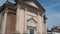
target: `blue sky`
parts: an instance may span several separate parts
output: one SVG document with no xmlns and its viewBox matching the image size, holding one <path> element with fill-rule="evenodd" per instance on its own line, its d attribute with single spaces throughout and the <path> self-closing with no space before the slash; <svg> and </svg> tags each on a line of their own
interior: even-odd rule
<svg viewBox="0 0 60 34">
<path fill-rule="evenodd" d="M 56 25 L 54 26 L 60 25 L 60 0 L 39 0 L 39 3 L 44 7 L 46 11 L 46 15 L 48 19 L 47 20 L 47 28 L 51 29 L 54 25 Z"/>
<path fill-rule="evenodd" d="M 38 0 L 39 3 L 43 6 L 46 11 L 46 15 L 48 19 L 47 20 L 47 24 L 46 22 L 47 28 L 51 29 L 53 26 L 53 25 L 58 26 L 56 25 L 60 25 L 60 0 Z M 0 6 L 4 3 L 5 3 L 6 0 L 0 0 Z M 13 3 L 15 2 L 12 0 L 9 1 Z"/>
</svg>

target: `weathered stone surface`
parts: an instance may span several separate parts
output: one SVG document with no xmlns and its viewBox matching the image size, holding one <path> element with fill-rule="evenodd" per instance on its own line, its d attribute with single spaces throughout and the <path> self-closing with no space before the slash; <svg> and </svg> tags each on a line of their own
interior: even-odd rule
<svg viewBox="0 0 60 34">
<path fill-rule="evenodd" d="M 11 33 L 15 32 L 15 28 L 16 20 L 16 15 L 9 13 L 8 12 L 7 21 L 6 30 L 6 34 L 13 34 Z"/>
</svg>

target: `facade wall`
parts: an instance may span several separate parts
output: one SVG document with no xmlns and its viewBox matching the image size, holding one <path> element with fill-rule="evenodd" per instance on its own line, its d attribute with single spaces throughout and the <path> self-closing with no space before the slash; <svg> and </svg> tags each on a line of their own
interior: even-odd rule
<svg viewBox="0 0 60 34">
<path fill-rule="evenodd" d="M 28 19 L 33 18 L 37 23 L 36 28 L 36 32 L 34 33 L 39 34 L 45 34 L 45 28 L 44 30 L 45 26 L 45 25 L 43 21 L 44 21 L 43 18 L 44 17 L 40 15 L 38 11 L 37 10 L 37 14 L 35 13 L 33 12 L 35 11 L 32 12 L 27 9 L 24 9 L 19 6 L 17 10 L 17 16 L 16 20 L 17 18 L 16 25 L 16 31 L 20 32 L 20 34 L 24 33 L 28 33 L 28 29 L 26 28 L 29 28 L 27 24 L 28 24 L 27 20 L 30 20 Z"/>
<path fill-rule="evenodd" d="M 6 29 L 6 33 L 4 34 L 14 34 L 12 33 L 16 31 L 15 30 L 16 19 L 16 15 L 9 13 L 7 15 L 7 20 Z"/>
<path fill-rule="evenodd" d="M 43 26 L 41 25 L 43 25 L 42 16 L 38 15 L 38 25 L 39 29 L 37 30 L 39 30 L 39 34 L 42 34 L 43 30 Z"/>
<path fill-rule="evenodd" d="M 28 34 L 28 30 L 30 29 L 34 29 L 35 30 L 35 34 L 46 34 L 45 29 L 46 31 L 45 26 L 47 25 L 45 25 L 43 16 L 45 15 L 41 14 L 41 16 L 38 9 L 37 8 L 38 8 L 32 1 L 32 8 L 23 6 L 19 5 L 17 5 L 16 15 L 15 15 L 11 13 L 6 13 L 5 19 L 6 18 L 4 21 L 4 22 L 6 26 L 6 27 L 6 31 L 4 27 L 5 27 L 4 25 L 3 29 L 5 30 L 3 34 L 5 33 L 6 34 L 13 34 L 15 32 L 16 33 L 17 32 L 21 34 Z M 37 9 L 35 12 L 34 8 L 35 7 L 37 7 L 35 9 Z M 32 20 L 33 23 L 28 23 Z M 31 4 L 29 1 L 28 4 Z M 28 9 L 30 8 L 30 10 Z M 7 12 L 8 12 L 8 11 L 7 10 Z M 6 21 L 6 19 L 7 19 L 7 20 Z M 28 25 L 29 24 L 31 25 Z M 34 7 L 33 7 L 33 6 L 34 6 Z"/>
<path fill-rule="evenodd" d="M 37 17 L 38 17 L 37 14 L 34 13 L 34 11 L 33 12 L 27 10 L 27 12 L 26 13 L 28 13 L 26 14 L 27 15 L 26 17 L 28 18 L 26 18 L 28 20 L 31 19 L 32 20 L 34 19 L 35 21 L 32 23 L 30 22 L 31 23 L 30 26 L 32 26 L 32 27 L 29 27 L 29 25 L 28 25 L 28 31 L 31 28 L 35 29 L 35 34 L 37 34 L 37 24 L 38 23 L 37 20 L 38 18 Z M 36 29 L 34 28 L 33 27 L 36 27 Z M 29 22 L 28 21 L 27 22 L 29 24 Z M 32 19 L 31 18 L 32 18 Z M 36 23 L 37 22 L 37 23 Z"/>
</svg>

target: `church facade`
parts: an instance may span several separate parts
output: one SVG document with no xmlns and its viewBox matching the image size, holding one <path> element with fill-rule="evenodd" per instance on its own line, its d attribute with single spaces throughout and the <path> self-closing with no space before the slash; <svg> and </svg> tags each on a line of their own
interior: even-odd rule
<svg viewBox="0 0 60 34">
<path fill-rule="evenodd" d="M 37 0 L 15 0 L 16 3 L 14 4 L 8 1 L 5 1 L 7 2 L 3 4 L 0 8 L 0 34 L 46 34 L 47 33 L 46 28 L 46 20 L 47 18 L 45 16 L 45 9 L 39 4 Z"/>
</svg>

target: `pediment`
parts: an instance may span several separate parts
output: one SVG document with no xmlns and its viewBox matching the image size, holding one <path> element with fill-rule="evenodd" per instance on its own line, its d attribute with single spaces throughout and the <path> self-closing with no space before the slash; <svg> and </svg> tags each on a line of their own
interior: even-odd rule
<svg viewBox="0 0 60 34">
<path fill-rule="evenodd" d="M 37 8 L 42 9 L 40 10 L 45 11 L 45 9 L 40 5 L 42 4 L 38 4 L 40 3 L 36 0 L 14 0 L 18 3 L 19 2 L 26 3 Z"/>
<path fill-rule="evenodd" d="M 31 21 L 31 20 L 35 22 L 36 23 L 38 22 L 33 18 L 31 18 L 26 21 Z"/>
<path fill-rule="evenodd" d="M 24 2 L 34 7 L 38 8 L 38 6 L 33 2 Z"/>
<path fill-rule="evenodd" d="M 36 27 L 36 23 L 38 23 L 33 19 L 29 19 L 28 22 L 28 26 Z"/>
</svg>

